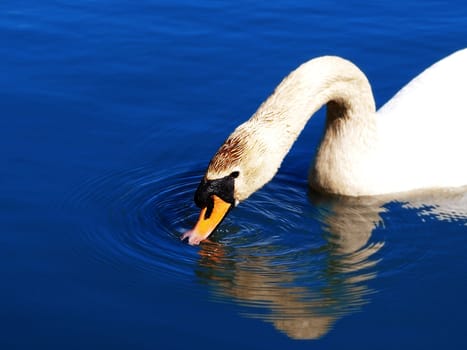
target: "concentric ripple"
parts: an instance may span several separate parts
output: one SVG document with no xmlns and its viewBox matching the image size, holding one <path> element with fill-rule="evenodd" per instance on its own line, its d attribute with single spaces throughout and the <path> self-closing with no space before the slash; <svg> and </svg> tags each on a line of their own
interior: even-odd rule
<svg viewBox="0 0 467 350">
<path fill-rule="evenodd" d="M 186 285 L 192 293 L 209 287 L 214 300 L 241 305 L 243 315 L 271 323 L 275 328 L 293 338 L 317 338 L 327 333 L 336 321 L 345 315 L 358 310 L 368 302 L 373 290 L 370 285 L 377 275 L 389 278 L 418 263 L 422 263 L 436 252 L 441 240 L 437 235 L 428 238 L 424 228 L 415 231 L 404 223 L 419 217 L 422 221 L 430 218 L 441 225 L 445 222 L 466 226 L 466 192 L 439 192 L 403 198 L 348 198 L 324 196 L 309 193 L 306 181 L 303 177 L 281 172 L 267 185 L 233 210 L 215 233 L 198 247 L 193 247 L 180 240 L 180 236 L 194 225 L 199 213 L 193 202 L 193 194 L 203 174 L 202 166 L 188 165 L 184 168 L 158 170 L 153 165 L 111 174 L 88 182 L 78 190 L 69 200 L 79 214 L 87 216 L 83 223 L 82 232 L 95 258 L 119 268 L 129 265 L 147 272 L 158 278 Z M 392 245 L 390 249 L 381 249 L 388 244 Z"/>
<path fill-rule="evenodd" d="M 84 185 L 72 200 L 74 205 L 86 210 L 88 214 L 87 227 L 83 227 L 84 236 L 94 250 L 96 258 L 114 264 L 129 263 L 136 268 L 165 274 L 186 275 L 193 275 L 190 268 L 197 257 L 196 252 L 180 242 L 179 235 L 196 220 L 197 215 L 193 201 L 193 191 L 201 177 L 201 172 L 185 172 L 175 169 L 160 172 L 150 167 L 141 167 L 130 171 L 113 173 L 91 181 Z"/>
<path fill-rule="evenodd" d="M 202 166 L 189 165 L 185 168 L 158 170 L 153 165 L 111 174 L 85 183 L 69 200 L 80 215 L 86 215 L 81 231 L 95 258 L 119 268 L 128 265 L 148 272 L 155 277 L 186 285 L 192 293 L 209 287 L 214 300 L 241 305 L 244 316 L 262 319 L 293 338 L 317 338 L 327 333 L 336 321 L 345 315 L 358 310 L 368 302 L 373 290 L 370 285 L 377 275 L 388 278 L 426 259 L 435 252 L 441 241 L 436 235 L 429 238 L 423 228 L 416 231 L 403 223 L 413 221 L 413 216 L 425 220 L 429 218 L 440 224 L 445 222 L 465 226 L 467 216 L 465 206 L 467 195 L 465 191 L 440 193 L 402 198 L 348 198 L 324 196 L 309 193 L 306 181 L 303 177 L 281 172 L 267 185 L 233 210 L 215 233 L 198 247 L 193 247 L 180 240 L 180 236 L 194 225 L 199 213 L 193 202 L 193 194 L 203 174 Z M 392 245 L 390 249 L 381 249 L 388 244 Z"/>
<path fill-rule="evenodd" d="M 193 194 L 203 174 L 201 166 L 192 165 L 185 168 L 167 169 L 162 171 L 150 166 L 110 174 L 90 181 L 79 189 L 71 199 L 72 205 L 80 207 L 79 212 L 88 216 L 82 228 L 83 235 L 91 248 L 95 258 L 119 267 L 126 264 L 173 281 L 210 287 L 214 300 L 234 302 L 243 306 L 245 315 L 265 320 L 292 337 L 313 338 L 324 334 L 338 318 L 361 307 L 372 291 L 366 283 L 376 276 L 376 266 L 381 257 L 377 254 L 385 244 L 371 237 L 381 220 L 380 213 L 385 211 L 383 206 L 309 195 L 305 178 L 282 172 L 270 183 L 232 211 L 216 232 L 198 247 L 192 247 L 181 241 L 180 236 L 195 223 L 200 211 L 193 203 Z"/>
</svg>

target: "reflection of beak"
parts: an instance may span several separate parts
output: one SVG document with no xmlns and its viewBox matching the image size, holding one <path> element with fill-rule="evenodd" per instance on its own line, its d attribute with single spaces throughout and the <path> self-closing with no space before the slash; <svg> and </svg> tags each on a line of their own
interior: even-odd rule
<svg viewBox="0 0 467 350">
<path fill-rule="evenodd" d="M 181 239 L 183 240 L 187 238 L 190 245 L 195 245 L 199 244 L 202 240 L 206 239 L 216 228 L 221 222 L 226 215 L 232 205 L 215 195 L 212 195 L 213 207 L 211 208 L 206 207 L 202 209 L 198 221 L 193 229 L 188 231 L 182 235 Z"/>
</svg>

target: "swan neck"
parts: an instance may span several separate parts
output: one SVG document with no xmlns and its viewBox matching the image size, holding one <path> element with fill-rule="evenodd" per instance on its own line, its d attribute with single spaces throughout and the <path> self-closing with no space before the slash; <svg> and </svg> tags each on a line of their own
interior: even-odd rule
<svg viewBox="0 0 467 350">
<path fill-rule="evenodd" d="M 252 118 L 269 122 L 272 115 L 275 120 L 277 126 L 282 127 L 286 124 L 290 127 L 295 127 L 298 134 L 312 115 L 324 105 L 328 106 L 327 117 L 332 118 L 343 117 L 354 120 L 369 120 L 374 119 L 375 109 L 375 104 L 370 84 L 362 71 L 351 62 L 338 57 L 326 56 L 311 60 L 301 65 L 281 82 L 274 92 L 260 107 Z"/>
<path fill-rule="evenodd" d="M 270 97 L 261 105 L 253 116 L 234 131 L 211 161 L 207 174 L 208 178 L 216 178 L 225 176 L 234 169 L 246 175 L 249 180 L 241 184 L 242 192 L 236 193 L 236 199 L 243 200 L 270 180 L 276 173 L 286 155 L 312 115 L 324 105 L 328 103 L 327 130 L 335 129 L 335 133 L 351 124 L 362 121 L 371 123 L 374 118 L 375 106 L 371 88 L 365 75 L 351 62 L 337 57 L 326 56 L 308 61 L 289 74 L 276 88 Z M 243 181 L 237 178 L 237 183 Z"/>
</svg>

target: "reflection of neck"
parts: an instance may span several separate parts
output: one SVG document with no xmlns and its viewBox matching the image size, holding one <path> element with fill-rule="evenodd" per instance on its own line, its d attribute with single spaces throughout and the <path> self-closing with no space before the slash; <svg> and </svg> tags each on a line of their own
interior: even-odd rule
<svg viewBox="0 0 467 350">
<path fill-rule="evenodd" d="M 303 263 L 298 261 L 296 267 L 288 265 L 287 269 L 279 269 L 273 247 L 263 247 L 268 250 L 263 253 L 259 247 L 234 248 L 211 242 L 201 246 L 200 276 L 209 279 L 214 285 L 216 291 L 235 300 L 244 305 L 245 303 L 254 307 L 268 307 L 268 312 L 251 312 L 245 315 L 254 318 L 259 318 L 271 323 L 279 330 L 296 339 L 316 339 L 328 333 L 335 321 L 347 313 L 364 304 L 368 289 L 360 282 L 373 278 L 376 274 L 363 272 L 371 263 L 371 257 L 383 244 L 370 245 L 367 250 L 367 243 L 376 222 L 380 220 L 379 213 L 383 209 L 379 207 L 370 210 L 363 205 L 340 205 L 340 201 L 326 200 L 325 206 L 330 209 L 323 213 L 323 223 L 325 230 L 329 232 L 328 256 L 322 274 L 326 286 L 319 282 L 312 288 L 302 286 L 298 281 L 304 278 Z M 352 273 L 352 279 L 347 278 L 347 273 Z"/>
<path fill-rule="evenodd" d="M 328 196 L 315 193 L 310 193 L 310 200 L 317 205 L 322 210 L 323 205 L 327 210 L 323 213 L 322 223 L 323 221 L 323 230 L 329 233 L 328 239 L 332 245 L 334 254 L 347 254 L 347 258 L 353 257 L 351 255 L 366 246 L 375 227 L 382 224 L 381 213 L 385 212 L 384 202 L 376 197 L 369 197 L 364 200 L 352 197 L 343 197 L 335 198 Z M 371 255 L 375 252 L 367 252 Z"/>
<path fill-rule="evenodd" d="M 328 240 L 329 254 L 323 274 L 325 285 L 318 283 L 312 288 L 301 286 L 297 279 L 302 272 L 303 266 L 299 260 L 296 267 L 288 265 L 287 269 L 279 270 L 274 254 L 274 247 L 263 247 L 269 251 L 262 256 L 257 246 L 243 245 L 242 249 L 207 241 L 201 247 L 201 254 L 199 277 L 213 284 L 217 292 L 238 302 L 243 305 L 268 308 L 268 312 L 251 313 L 246 315 L 255 318 L 260 318 L 271 323 L 279 330 L 296 339 L 316 339 L 327 333 L 337 319 L 354 310 L 349 305 L 357 307 L 363 305 L 369 288 L 362 282 L 375 277 L 375 273 L 368 273 L 367 267 L 377 262 L 372 256 L 382 247 L 383 243 L 368 244 L 372 231 L 382 221 L 380 214 L 386 210 L 383 206 L 386 202 L 397 200 L 412 208 L 421 208 L 420 215 L 431 215 L 440 220 L 449 219 L 467 220 L 467 190 L 462 190 L 428 192 L 416 197 L 405 195 L 399 198 L 380 197 L 354 198 L 325 196 L 314 193 L 310 194 L 310 200 L 320 211 L 323 229 L 330 234 L 325 236 Z M 306 261 L 306 256 L 301 256 Z"/>
</svg>

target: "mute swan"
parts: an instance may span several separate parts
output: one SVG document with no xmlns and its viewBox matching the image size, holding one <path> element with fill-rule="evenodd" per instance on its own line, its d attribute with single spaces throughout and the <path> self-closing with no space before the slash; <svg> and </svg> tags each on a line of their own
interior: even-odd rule
<svg viewBox="0 0 467 350">
<path fill-rule="evenodd" d="M 180 238 L 188 238 L 189 244 L 198 244 L 212 233 L 231 208 L 247 198 L 273 178 L 283 160 L 310 117 L 326 103 L 327 107 L 325 131 L 309 174 L 309 184 L 315 191 L 350 196 L 377 195 L 423 189 L 463 186 L 467 184 L 467 106 L 467 48 L 456 52 L 436 63 L 416 77 L 376 112 L 375 103 L 370 85 L 364 73 L 351 62 L 340 57 L 326 56 L 313 59 L 303 64 L 288 75 L 249 120 L 237 127 L 210 161 L 207 171 L 195 194 L 195 202 L 202 210 L 196 226 Z"/>
</svg>

